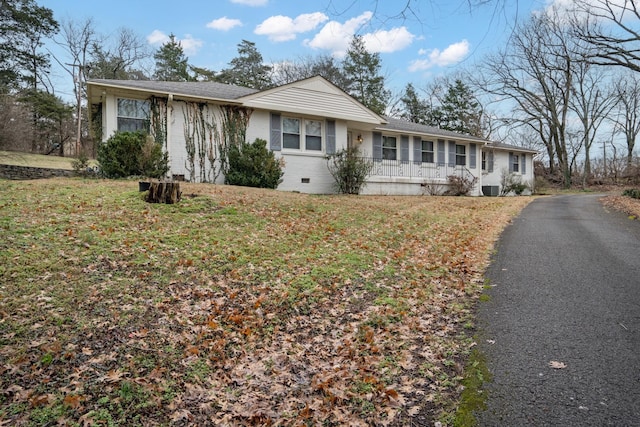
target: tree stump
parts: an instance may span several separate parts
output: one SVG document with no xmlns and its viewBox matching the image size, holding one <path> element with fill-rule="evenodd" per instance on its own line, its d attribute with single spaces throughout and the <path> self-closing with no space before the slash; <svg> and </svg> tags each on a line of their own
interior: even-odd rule
<svg viewBox="0 0 640 427">
<path fill-rule="evenodd" d="M 179 202 L 181 198 L 181 194 L 180 187 L 178 182 L 168 182 L 160 181 L 158 182 L 151 182 L 147 195 L 145 200 L 150 203 L 158 203 L 173 204 Z"/>
</svg>

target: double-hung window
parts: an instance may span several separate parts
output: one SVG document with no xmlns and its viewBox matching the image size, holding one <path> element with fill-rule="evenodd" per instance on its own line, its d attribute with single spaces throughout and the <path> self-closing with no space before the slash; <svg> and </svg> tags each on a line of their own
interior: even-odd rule
<svg viewBox="0 0 640 427">
<path fill-rule="evenodd" d="M 283 149 L 293 149 L 300 150 L 300 119 L 294 118 L 282 118 L 283 140 Z"/>
<path fill-rule="evenodd" d="M 422 140 L 421 143 L 421 161 L 424 163 L 434 163 L 434 143 L 435 142 L 431 141 Z"/>
<path fill-rule="evenodd" d="M 459 166 L 466 166 L 466 147 L 465 145 L 461 145 L 457 144 L 455 148 L 456 148 L 456 165 Z"/>
<path fill-rule="evenodd" d="M 382 151 L 383 159 L 388 160 L 397 160 L 397 142 L 396 137 L 388 136 L 382 136 Z"/>
<path fill-rule="evenodd" d="M 124 98 L 119 98 L 117 101 L 117 130 L 121 132 L 149 131 L 150 115 L 150 105 L 149 101 L 143 100 L 128 99 Z"/>
<path fill-rule="evenodd" d="M 323 122 L 316 120 L 305 120 L 298 118 L 283 117 L 282 120 L 282 133 L 283 149 L 307 151 L 314 151 L 321 152 L 323 149 Z"/>
<path fill-rule="evenodd" d="M 484 171 L 488 170 L 487 169 L 487 153 L 484 151 L 482 151 L 481 154 L 481 169 Z"/>
<path fill-rule="evenodd" d="M 515 154 L 513 154 L 512 159 L 512 171 L 515 172 L 519 172 L 520 168 L 519 167 L 519 155 Z"/>
<path fill-rule="evenodd" d="M 323 122 L 315 120 L 305 120 L 305 149 L 311 151 L 322 151 L 322 127 Z"/>
</svg>

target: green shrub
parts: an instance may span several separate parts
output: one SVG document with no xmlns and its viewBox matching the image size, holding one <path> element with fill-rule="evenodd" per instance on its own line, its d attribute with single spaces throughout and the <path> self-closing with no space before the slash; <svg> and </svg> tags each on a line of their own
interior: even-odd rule
<svg viewBox="0 0 640 427">
<path fill-rule="evenodd" d="M 163 152 L 161 145 L 154 142 L 152 138 L 143 132 L 117 132 L 98 148 L 97 160 L 103 175 L 108 178 L 121 178 L 131 176 L 145 176 L 151 178 L 160 178 L 166 174 L 169 169 L 167 153 Z"/>
<path fill-rule="evenodd" d="M 335 181 L 336 188 L 339 193 L 346 194 L 359 194 L 361 189 L 364 185 L 373 167 L 372 162 L 360 156 L 357 147 L 350 147 L 352 148 L 343 149 L 328 157 L 328 168 Z"/>
<path fill-rule="evenodd" d="M 628 189 L 624 190 L 623 195 L 626 196 L 636 199 L 640 199 L 640 188 L 631 188 L 633 189 Z"/>
<path fill-rule="evenodd" d="M 282 169 L 282 163 L 276 159 L 274 153 L 267 149 L 267 141 L 258 138 L 252 143 L 242 143 L 240 146 L 234 145 L 229 148 L 227 154 L 227 160 L 228 164 L 225 176 L 225 184 L 274 189 L 278 186 L 284 173 Z"/>
</svg>

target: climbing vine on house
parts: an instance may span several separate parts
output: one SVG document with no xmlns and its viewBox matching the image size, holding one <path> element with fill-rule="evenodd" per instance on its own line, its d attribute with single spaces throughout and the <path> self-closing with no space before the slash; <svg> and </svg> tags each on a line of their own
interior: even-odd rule
<svg viewBox="0 0 640 427">
<path fill-rule="evenodd" d="M 197 177 L 200 182 L 215 182 L 221 173 L 228 174 L 228 157 L 229 147 L 238 146 L 246 142 L 246 131 L 252 110 L 243 107 L 227 105 L 221 106 L 219 113 L 213 112 L 206 103 L 186 102 L 183 108 L 184 122 L 184 132 L 187 155 L 185 167 L 189 173 L 190 180 L 194 181 Z"/>
<path fill-rule="evenodd" d="M 189 173 L 189 181 L 195 181 L 197 177 L 196 171 L 199 173 L 199 181 L 204 182 L 208 182 L 207 175 L 206 166 L 207 157 L 211 155 L 212 151 L 208 148 L 213 145 L 212 130 L 215 124 L 214 119 L 208 108 L 206 103 L 186 102 L 183 108 L 184 124 L 184 133 L 187 156 L 185 167 Z M 209 163 L 214 166 L 215 159 Z M 196 169 L 196 161 L 197 159 L 198 169 Z"/>
<path fill-rule="evenodd" d="M 150 99 L 150 133 L 153 137 L 156 143 L 161 144 L 161 146 L 166 147 L 168 142 L 167 139 L 167 112 L 168 106 L 167 99 L 153 96 Z"/>
<path fill-rule="evenodd" d="M 228 105 L 221 106 L 221 129 L 222 133 L 218 141 L 218 149 L 220 161 L 220 166 L 222 171 L 225 176 L 229 174 L 229 164 L 228 157 L 230 147 L 239 147 L 246 142 L 246 133 L 248 124 L 253 110 L 238 106 Z"/>
</svg>

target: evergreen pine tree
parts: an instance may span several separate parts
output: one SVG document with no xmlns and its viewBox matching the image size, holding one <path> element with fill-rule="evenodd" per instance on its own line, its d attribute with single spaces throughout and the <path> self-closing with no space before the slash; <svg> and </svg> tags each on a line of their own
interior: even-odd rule
<svg viewBox="0 0 640 427">
<path fill-rule="evenodd" d="M 379 53 L 371 53 L 367 51 L 362 36 L 355 35 L 352 40 L 343 62 L 343 67 L 344 73 L 349 82 L 349 84 L 347 92 L 371 110 L 379 114 L 384 114 L 391 95 L 389 91 L 385 89 L 384 82 L 384 77 L 380 75 L 381 60 Z"/>
<path fill-rule="evenodd" d="M 253 42 L 243 40 L 238 46 L 238 56 L 230 61 L 230 68 L 225 69 L 220 72 L 217 80 L 223 83 L 236 85 L 261 90 L 269 88 L 273 86 L 272 81 L 270 77 L 271 67 L 263 64 L 263 58 Z"/>
<path fill-rule="evenodd" d="M 163 44 L 154 55 L 156 65 L 156 69 L 154 75 L 154 79 L 164 81 L 176 81 L 181 82 L 193 80 L 188 71 L 188 59 L 185 55 L 181 43 L 175 39 L 175 35 L 170 34 L 170 40 Z"/>
<path fill-rule="evenodd" d="M 440 108 L 442 116 L 442 124 L 440 128 L 474 136 L 482 136 L 481 117 L 481 109 L 479 104 L 470 88 L 460 80 L 458 78 L 449 88 Z"/>
</svg>

